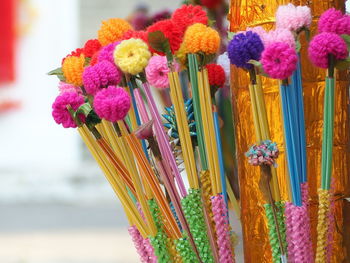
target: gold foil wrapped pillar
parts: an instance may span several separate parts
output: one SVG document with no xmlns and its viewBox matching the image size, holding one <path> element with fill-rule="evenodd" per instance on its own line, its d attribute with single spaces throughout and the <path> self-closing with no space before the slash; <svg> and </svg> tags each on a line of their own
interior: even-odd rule
<svg viewBox="0 0 350 263">
<path fill-rule="evenodd" d="M 242 70 L 232 66 L 231 85 L 233 97 L 234 123 L 235 121 L 237 160 L 241 194 L 242 220 L 245 262 L 249 263 L 272 262 L 265 217 L 263 207 L 263 197 L 259 189 L 260 170 L 249 165 L 244 154 L 248 149 L 250 145 L 256 142 L 254 131 L 248 87 L 248 75 Z M 318 199 L 317 190 L 320 186 L 321 153 L 322 143 L 323 107 L 325 70 L 314 67 L 307 59 L 307 42 L 302 40 L 302 64 L 307 144 L 308 172 L 308 178 L 310 190 L 311 206 L 312 239 L 315 246 Z M 343 240 L 341 231 L 343 227 L 343 218 L 342 209 L 344 196 L 349 196 L 350 188 L 349 178 L 350 174 L 350 157 L 349 146 L 350 142 L 349 107 L 349 85 L 346 72 L 337 75 L 335 123 L 333 172 L 335 192 L 335 211 L 336 227 L 332 262 L 337 263 L 343 262 L 344 258 Z M 231 31 L 245 30 L 246 28 L 261 25 L 268 29 L 273 27 L 275 13 L 279 5 L 288 3 L 288 1 L 242 0 L 232 0 L 228 17 L 231 24 Z M 272 139 L 278 143 L 281 153 L 278 162 L 277 170 L 282 199 L 288 201 L 288 194 L 286 188 L 287 169 L 285 161 L 280 100 L 277 81 L 263 78 L 264 93 Z M 311 29 L 313 36 L 316 32 L 317 22 L 320 14 L 332 6 L 338 9 L 344 9 L 344 0 L 311 0 L 309 1 L 293 1 L 295 5 L 307 5 L 311 8 L 314 19 Z"/>
</svg>

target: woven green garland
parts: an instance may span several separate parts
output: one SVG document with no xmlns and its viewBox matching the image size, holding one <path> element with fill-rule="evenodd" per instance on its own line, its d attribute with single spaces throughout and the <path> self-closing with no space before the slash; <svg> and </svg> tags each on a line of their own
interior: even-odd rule
<svg viewBox="0 0 350 263">
<path fill-rule="evenodd" d="M 272 252 L 272 256 L 273 260 L 274 263 L 280 263 L 281 261 L 281 254 L 279 241 L 273 214 L 273 212 L 272 208 L 270 204 L 264 204 L 267 220 L 269 232 L 269 239 Z M 284 215 L 284 204 L 281 202 L 276 202 L 277 214 L 277 218 L 283 245 L 284 249 L 284 251 L 287 251 L 286 232 L 285 222 Z"/>
<path fill-rule="evenodd" d="M 150 241 L 154 249 L 155 254 L 157 257 L 159 263 L 166 263 L 171 262 L 171 255 L 167 247 L 168 239 L 167 235 L 164 232 L 163 228 L 162 219 L 158 205 L 154 199 L 152 199 L 147 201 L 150 208 L 151 214 L 156 226 L 157 230 L 158 230 L 156 236 L 152 237 L 150 237 Z"/>
<path fill-rule="evenodd" d="M 187 237 L 183 237 L 175 241 L 177 251 L 178 251 L 182 258 L 183 263 L 194 263 L 199 262 L 199 261 L 191 246 Z"/>
<path fill-rule="evenodd" d="M 190 228 L 190 230 L 194 238 L 195 243 L 197 248 L 198 248 L 199 254 L 203 262 L 210 263 L 214 263 L 214 261 L 211 249 L 209 240 L 207 235 L 207 231 L 206 224 L 204 218 L 202 202 L 200 189 L 190 189 L 188 195 L 181 200 L 181 202 L 185 216 Z"/>
<path fill-rule="evenodd" d="M 171 256 L 169 253 L 167 246 L 168 237 L 167 236 L 163 231 L 158 231 L 158 232 L 155 237 L 150 237 L 150 241 L 154 249 L 155 255 L 157 256 L 158 262 L 159 263 L 167 263 L 171 262 Z"/>
<path fill-rule="evenodd" d="M 275 203 L 278 209 L 277 210 L 277 215 L 279 226 L 281 236 L 284 250 L 285 251 L 287 252 L 287 244 L 288 244 L 286 240 L 286 233 L 285 216 L 285 206 L 284 202 L 280 201 L 279 201 Z"/>
</svg>

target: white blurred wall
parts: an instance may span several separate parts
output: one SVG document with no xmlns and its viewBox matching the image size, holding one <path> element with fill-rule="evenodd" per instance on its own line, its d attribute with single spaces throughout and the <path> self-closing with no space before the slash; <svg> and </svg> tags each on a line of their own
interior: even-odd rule
<svg viewBox="0 0 350 263">
<path fill-rule="evenodd" d="M 15 83 L 0 88 L 0 97 L 20 100 L 22 104 L 20 110 L 0 115 L 0 181 L 0 190 L 8 191 L 1 186 L 6 187 L 5 182 L 11 180 L 19 174 L 32 177 L 45 176 L 49 177 L 53 174 L 61 173 L 74 168 L 79 158 L 78 137 L 74 129 L 64 129 L 56 124 L 51 117 L 51 105 L 57 93 L 57 78 L 45 75 L 48 71 L 59 66 L 62 57 L 70 50 L 76 48 L 79 36 L 78 27 L 78 0 L 32 0 L 31 5 L 37 14 L 31 29 L 27 35 L 19 37 L 18 44 L 17 67 L 17 79 Z"/>
</svg>

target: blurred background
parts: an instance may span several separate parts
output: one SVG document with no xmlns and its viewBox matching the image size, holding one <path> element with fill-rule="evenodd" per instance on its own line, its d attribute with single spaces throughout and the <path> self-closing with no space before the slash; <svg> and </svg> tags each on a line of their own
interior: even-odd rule
<svg viewBox="0 0 350 263">
<path fill-rule="evenodd" d="M 136 9 L 147 11 L 150 16 L 159 11 L 172 10 L 180 5 L 180 0 L 165 1 L 161 0 L 150 0 L 144 1 L 129 0 L 0 0 L 0 7 L 0 102 L 0 263 L 123 263 L 140 262 L 127 231 L 127 222 L 119 202 L 101 173 L 84 148 L 75 129 L 64 129 L 56 124 L 51 117 L 51 105 L 58 92 L 58 78 L 46 76 L 47 72 L 60 66 L 61 59 L 73 50 L 83 45 L 86 40 L 95 37 L 102 20 L 114 17 L 124 18 L 131 15 Z"/>
<path fill-rule="evenodd" d="M 137 10 L 146 16 L 161 15 L 173 10 L 181 4 L 182 0 L 59 0 L 0 0 L 0 263 L 132 263 L 140 262 L 127 231 L 128 223 L 119 202 L 100 171 L 85 149 L 75 129 L 64 129 L 56 124 L 51 117 L 51 105 L 58 92 L 58 80 L 54 77 L 48 77 L 46 73 L 60 66 L 61 59 L 73 50 L 83 45 L 86 40 L 97 37 L 96 33 L 102 21 L 112 17 L 133 18 Z M 236 249 L 238 263 L 242 263 L 242 246 L 240 243 Z M 144 21 L 141 14 L 134 22 L 140 27 Z M 234 227 L 239 238 L 242 236 L 238 227 Z"/>
</svg>

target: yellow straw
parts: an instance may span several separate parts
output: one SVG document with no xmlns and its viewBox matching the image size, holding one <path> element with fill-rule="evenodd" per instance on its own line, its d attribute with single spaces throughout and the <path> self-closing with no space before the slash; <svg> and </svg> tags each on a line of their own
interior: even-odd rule
<svg viewBox="0 0 350 263">
<path fill-rule="evenodd" d="M 184 103 L 181 90 L 179 86 L 177 86 L 176 78 L 172 72 L 168 73 L 170 88 L 170 94 L 172 102 L 174 106 L 177 124 L 179 133 L 179 137 L 181 142 L 183 156 L 189 182 L 191 188 L 198 189 L 199 187 L 198 181 L 197 179 L 197 175 L 194 158 L 192 147 L 192 142 L 190 138 L 190 135 L 188 126 L 187 119 L 184 107 Z"/>
<path fill-rule="evenodd" d="M 139 177 L 135 166 L 134 159 L 130 159 L 130 157 L 129 153 L 130 149 L 126 141 L 125 136 L 121 136 L 123 137 L 118 138 L 120 142 L 122 147 L 121 148 L 124 153 L 126 157 L 125 159 L 127 160 L 127 165 L 130 170 L 129 171 L 136 191 L 137 197 L 140 203 L 142 210 L 143 211 L 148 224 L 150 228 L 150 235 L 155 236 L 157 231 L 148 205 L 142 187 L 141 181 Z M 122 130 L 126 131 L 126 127 L 125 127 L 123 122 L 122 121 L 118 122 L 118 123 Z M 128 136 L 130 135 L 125 135 Z"/>
<path fill-rule="evenodd" d="M 227 193 L 227 194 L 233 206 L 233 208 L 239 220 L 240 220 L 240 206 L 235 196 L 232 188 L 230 183 L 229 182 L 227 178 L 226 177 Z"/>
<path fill-rule="evenodd" d="M 261 136 L 261 132 L 260 127 L 259 120 L 257 112 L 258 112 L 255 98 L 255 94 L 254 90 L 255 86 L 251 84 L 249 85 L 249 89 L 250 95 L 252 108 L 253 110 L 253 117 L 255 132 L 256 137 L 257 141 L 261 141 L 262 140 Z"/>
<path fill-rule="evenodd" d="M 202 114 L 202 121 L 204 129 L 203 128 L 204 134 L 204 139 L 207 151 L 208 163 L 208 169 L 209 171 L 212 188 L 213 193 L 217 193 L 218 189 L 216 179 L 214 172 L 214 165 L 212 157 L 211 159 L 209 153 L 212 151 L 211 146 L 211 140 L 214 138 L 210 138 L 209 130 L 206 128 L 209 126 L 206 111 L 205 99 L 203 81 L 203 76 L 202 72 L 197 72 L 198 78 L 198 90 L 199 94 L 200 106 Z"/>
<path fill-rule="evenodd" d="M 101 169 L 104 173 L 107 179 L 111 185 L 114 191 L 120 200 L 128 216 L 130 221 L 132 221 L 136 225 L 143 237 L 147 237 L 148 235 L 145 225 L 127 193 L 125 187 L 121 186 L 122 182 L 117 180 L 112 176 L 110 167 L 107 166 L 106 158 L 102 158 L 102 152 L 97 151 L 98 146 L 93 138 L 92 138 L 90 133 L 85 126 L 78 129 L 80 135 L 96 161 L 99 165 Z"/>
<path fill-rule="evenodd" d="M 193 148 L 192 141 L 190 135 L 189 128 L 185 128 L 188 127 L 188 122 L 187 117 L 184 106 L 180 108 L 182 124 L 184 128 L 186 144 L 187 151 L 190 158 L 190 164 L 192 172 L 192 179 L 194 184 L 194 188 L 197 189 L 199 188 L 199 181 L 198 181 L 196 165 Z M 178 102 L 180 106 L 184 105 L 184 102 L 179 77 L 177 72 L 172 72 L 176 89 Z"/>
<path fill-rule="evenodd" d="M 218 191 L 213 193 L 214 195 L 219 193 L 222 192 L 222 188 L 220 174 L 217 143 L 216 141 L 214 124 L 212 108 L 212 103 L 210 91 L 210 87 L 209 82 L 207 69 L 203 70 L 204 79 L 203 77 L 204 83 L 204 89 L 206 106 L 208 122 L 209 124 L 208 128 L 211 140 L 210 139 L 211 143 L 212 151 L 208 153 L 206 153 L 212 155 L 214 166 L 214 173 L 216 180 L 217 190 Z"/>
</svg>

